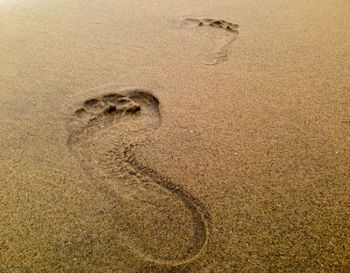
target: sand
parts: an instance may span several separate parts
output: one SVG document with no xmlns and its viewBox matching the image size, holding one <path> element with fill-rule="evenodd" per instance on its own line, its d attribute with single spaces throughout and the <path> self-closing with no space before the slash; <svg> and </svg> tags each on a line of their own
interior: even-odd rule
<svg viewBox="0 0 350 273">
<path fill-rule="evenodd" d="M 2 0 L 0 7 L 0 272 L 341 272 L 350 272 L 350 2 L 346 0 L 277 1 L 197 0 L 178 1 L 162 0 L 84 1 Z"/>
</svg>

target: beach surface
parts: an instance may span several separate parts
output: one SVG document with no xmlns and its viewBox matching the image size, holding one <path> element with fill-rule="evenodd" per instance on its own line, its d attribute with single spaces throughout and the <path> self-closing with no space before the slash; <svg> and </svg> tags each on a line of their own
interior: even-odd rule
<svg viewBox="0 0 350 273">
<path fill-rule="evenodd" d="M 270 1 L 207 0 L 151 1 L 129 0 L 114 1 L 102 0 L 85 1 L 79 0 L 0 0 L 0 272 L 205 272 L 350 272 L 350 2 L 346 0 Z"/>
</svg>

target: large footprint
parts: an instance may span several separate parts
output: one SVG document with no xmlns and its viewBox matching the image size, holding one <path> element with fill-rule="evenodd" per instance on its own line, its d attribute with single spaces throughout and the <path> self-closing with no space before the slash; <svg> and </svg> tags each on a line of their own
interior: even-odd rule
<svg viewBox="0 0 350 273">
<path fill-rule="evenodd" d="M 202 18 L 186 17 L 179 20 L 179 21 L 182 26 L 190 29 L 205 36 L 209 36 L 213 43 L 212 49 L 208 52 L 202 54 L 202 63 L 206 65 L 215 65 L 224 62 L 228 60 L 228 56 L 231 45 L 237 38 L 239 34 L 238 28 L 239 26 L 238 24 L 234 24 L 224 20 L 218 19 L 206 18 Z"/>
<path fill-rule="evenodd" d="M 135 152 L 139 145 L 144 145 L 161 123 L 161 117 L 158 99 L 149 92 L 144 90 L 131 89 L 117 93 L 111 93 L 86 100 L 74 113 L 68 124 L 69 135 L 68 145 L 70 150 L 77 159 L 93 184 L 115 205 L 116 231 L 119 241 L 128 245 L 130 249 L 146 260 L 161 264 L 178 265 L 192 261 L 204 251 L 208 242 L 210 217 L 204 206 L 194 197 L 183 188 L 140 162 L 137 158 Z"/>
</svg>

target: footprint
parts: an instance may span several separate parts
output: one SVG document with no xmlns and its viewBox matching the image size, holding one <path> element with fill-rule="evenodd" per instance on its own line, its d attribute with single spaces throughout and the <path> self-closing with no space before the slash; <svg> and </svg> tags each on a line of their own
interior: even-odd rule
<svg viewBox="0 0 350 273">
<path fill-rule="evenodd" d="M 205 18 L 201 18 L 188 17 L 182 18 L 179 21 L 182 26 L 192 30 L 204 36 L 209 36 L 213 43 L 212 48 L 209 53 L 202 53 L 202 63 L 206 65 L 215 65 L 224 62 L 228 60 L 228 56 L 231 45 L 237 38 L 239 34 L 238 30 L 239 26 L 238 24 L 234 24 L 224 20 L 219 19 Z"/>
<path fill-rule="evenodd" d="M 136 155 L 137 148 L 141 145 L 145 145 L 152 136 L 154 132 L 161 124 L 161 116 L 158 99 L 148 91 L 136 89 L 130 89 L 115 93 L 111 93 L 88 99 L 74 112 L 67 125 L 69 133 L 68 145 L 71 152 L 79 162 L 91 182 L 107 199 L 115 204 L 115 209 L 112 213 L 115 217 L 117 238 L 120 242 L 128 245 L 132 251 L 147 261 L 174 266 L 190 262 L 196 259 L 206 248 L 209 237 L 210 216 L 201 202 L 179 185 L 174 184 L 169 178 L 161 175 L 141 162 Z"/>
</svg>

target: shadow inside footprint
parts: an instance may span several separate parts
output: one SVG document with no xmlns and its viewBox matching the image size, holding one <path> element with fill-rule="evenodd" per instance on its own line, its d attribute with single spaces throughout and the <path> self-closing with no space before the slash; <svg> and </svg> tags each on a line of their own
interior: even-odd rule
<svg viewBox="0 0 350 273">
<path fill-rule="evenodd" d="M 116 93 L 110 93 L 86 100 L 74 113 L 67 126 L 69 133 L 68 145 L 72 153 L 80 163 L 92 183 L 110 200 L 116 204 L 115 216 L 117 239 L 128 245 L 130 249 L 145 259 L 157 263 L 175 265 L 181 264 L 191 261 L 200 255 L 207 245 L 209 229 L 209 215 L 205 208 L 199 201 L 180 186 L 173 183 L 169 178 L 162 176 L 136 159 L 136 150 L 139 145 L 144 145 L 161 123 L 161 117 L 158 99 L 148 91 L 137 89 L 131 89 Z"/>
<path fill-rule="evenodd" d="M 204 36 L 209 36 L 209 39 L 213 42 L 212 49 L 207 52 L 201 53 L 202 57 L 201 63 L 205 65 L 215 65 L 227 61 L 231 45 L 237 38 L 239 34 L 238 30 L 239 26 L 238 24 L 234 24 L 224 20 L 220 19 L 204 18 L 186 17 L 179 20 L 181 26 L 191 30 Z"/>
</svg>

